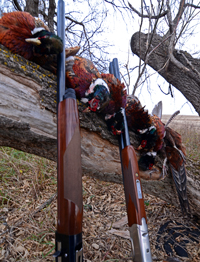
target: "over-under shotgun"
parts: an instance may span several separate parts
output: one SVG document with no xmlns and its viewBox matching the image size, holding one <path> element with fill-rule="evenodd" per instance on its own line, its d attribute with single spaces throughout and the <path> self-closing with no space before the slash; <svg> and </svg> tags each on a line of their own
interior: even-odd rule
<svg viewBox="0 0 200 262">
<path fill-rule="evenodd" d="M 130 144 L 128 129 L 125 112 L 125 108 L 122 108 L 123 122 L 124 129 L 121 135 L 118 136 L 119 142 L 120 154 L 125 195 L 127 212 L 130 235 L 133 253 L 133 261 L 138 262 L 152 262 L 149 238 L 147 225 L 147 221 L 142 190 L 137 159 L 136 154 L 134 148 Z M 115 74 L 113 75 L 120 80 L 120 77 L 118 64 L 118 60 L 115 58 L 110 64 L 109 70 L 111 74 Z"/>
<path fill-rule="evenodd" d="M 82 195 L 82 182 L 81 159 L 81 143 L 78 108 L 77 107 L 75 91 L 72 89 L 65 89 L 65 4 L 63 0 L 58 0 L 58 15 L 57 19 L 58 29 L 58 35 L 63 41 L 63 52 L 58 57 L 57 79 L 58 77 L 57 101 L 58 105 L 57 110 L 57 142 L 58 149 L 57 160 L 57 175 L 58 197 L 57 201 L 58 203 L 57 220 L 56 243 L 56 251 L 54 255 L 57 262 L 83 262 L 82 237 L 83 202 Z"/>
</svg>

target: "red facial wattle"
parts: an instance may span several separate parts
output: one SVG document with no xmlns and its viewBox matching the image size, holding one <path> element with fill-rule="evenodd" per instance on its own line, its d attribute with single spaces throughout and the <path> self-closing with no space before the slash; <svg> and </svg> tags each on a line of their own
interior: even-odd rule
<svg viewBox="0 0 200 262">
<path fill-rule="evenodd" d="M 101 101 L 95 98 L 91 99 L 93 100 L 88 101 L 90 110 L 94 112 L 96 112 L 99 106 L 99 102 Z"/>
<path fill-rule="evenodd" d="M 141 145 L 142 148 L 145 148 L 147 144 L 147 140 L 142 140 Z"/>
</svg>

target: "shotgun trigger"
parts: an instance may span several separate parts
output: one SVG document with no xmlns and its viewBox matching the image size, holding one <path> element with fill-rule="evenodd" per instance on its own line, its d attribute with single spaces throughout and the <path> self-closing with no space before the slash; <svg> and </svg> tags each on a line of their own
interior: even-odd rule
<svg viewBox="0 0 200 262">
<path fill-rule="evenodd" d="M 53 255 L 53 257 L 57 258 L 57 257 L 61 256 L 61 251 L 56 251 Z"/>
<path fill-rule="evenodd" d="M 82 262 L 83 260 L 83 249 L 81 248 L 80 250 L 76 250 L 76 262 Z"/>
</svg>

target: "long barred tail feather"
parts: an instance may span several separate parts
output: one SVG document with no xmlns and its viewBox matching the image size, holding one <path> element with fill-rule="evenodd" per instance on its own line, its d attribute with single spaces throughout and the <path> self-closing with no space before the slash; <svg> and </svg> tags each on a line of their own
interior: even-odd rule
<svg viewBox="0 0 200 262">
<path fill-rule="evenodd" d="M 169 119 L 165 125 L 166 128 L 170 123 L 180 112 L 179 110 L 173 113 L 173 114 Z"/>
<path fill-rule="evenodd" d="M 172 165 L 170 163 L 170 169 L 171 167 L 172 174 L 174 181 L 178 196 L 181 208 L 183 213 L 189 214 L 190 213 L 190 209 L 188 200 L 187 195 L 187 189 L 186 185 L 187 181 L 185 167 L 184 162 L 180 167 L 178 171 L 174 169 Z"/>
</svg>

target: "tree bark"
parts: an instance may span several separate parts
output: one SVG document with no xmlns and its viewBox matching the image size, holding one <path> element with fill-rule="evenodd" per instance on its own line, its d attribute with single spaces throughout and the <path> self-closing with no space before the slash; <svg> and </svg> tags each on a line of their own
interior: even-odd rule
<svg viewBox="0 0 200 262">
<path fill-rule="evenodd" d="M 38 10 L 39 4 L 39 0 L 26 0 L 26 5 L 24 11 L 28 12 L 34 17 L 38 17 L 39 8 Z"/>
<path fill-rule="evenodd" d="M 54 19 L 56 4 L 55 5 L 55 0 L 49 0 L 48 16 L 48 26 L 51 32 L 54 32 Z"/>
<path fill-rule="evenodd" d="M 56 161 L 57 151 L 56 122 L 56 76 L 45 70 L 39 66 L 20 57 L 12 54 L 0 45 L 0 146 L 7 146 L 31 153 Z M 102 116 L 95 113 L 83 113 L 84 105 L 78 102 L 81 132 L 82 162 L 83 173 L 97 178 L 101 180 L 118 183 L 122 183 L 121 166 L 117 138 L 107 131 L 107 127 Z M 158 159 L 154 172 L 150 177 L 149 172 L 140 172 L 141 175 L 144 192 L 155 195 L 176 206 L 179 206 L 175 190 L 172 179 L 170 175 L 163 180 L 159 180 L 161 173 L 161 160 Z M 196 170 L 200 168 L 200 163 L 194 163 L 188 160 L 188 197 L 194 214 L 200 217 L 200 183 L 199 174 Z M 138 145 L 137 136 L 132 132 L 130 132 L 131 143 L 136 147 Z"/>
<path fill-rule="evenodd" d="M 184 51 L 179 50 L 175 50 L 173 54 L 176 60 L 174 63 L 168 62 L 168 43 L 165 39 L 158 35 L 154 34 L 148 54 L 146 55 L 147 42 L 152 36 L 141 32 L 137 32 L 132 36 L 131 41 L 131 46 L 132 52 L 138 56 L 143 60 L 150 66 L 155 70 L 171 84 L 179 90 L 194 107 L 197 113 L 200 115 L 200 72 L 200 60 L 192 57 L 191 55 Z M 180 70 L 180 64 L 182 68 Z"/>
</svg>

